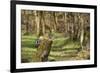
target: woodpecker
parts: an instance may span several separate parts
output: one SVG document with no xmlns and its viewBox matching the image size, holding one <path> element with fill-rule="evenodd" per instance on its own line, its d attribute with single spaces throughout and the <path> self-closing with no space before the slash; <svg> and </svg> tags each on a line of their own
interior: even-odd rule
<svg viewBox="0 0 100 73">
<path fill-rule="evenodd" d="M 43 36 L 40 36 L 38 39 L 37 38 L 34 46 L 35 46 L 37 49 L 43 39 Z"/>
</svg>

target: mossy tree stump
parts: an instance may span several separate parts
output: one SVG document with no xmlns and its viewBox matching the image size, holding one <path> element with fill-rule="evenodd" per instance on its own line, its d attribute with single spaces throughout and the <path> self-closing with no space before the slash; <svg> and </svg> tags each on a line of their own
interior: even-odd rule
<svg viewBox="0 0 100 73">
<path fill-rule="evenodd" d="M 47 38 L 43 38 L 40 43 L 40 44 L 37 49 L 36 56 L 35 54 L 36 62 L 43 62 L 48 61 L 48 57 L 51 49 L 52 41 L 51 39 Z"/>
</svg>

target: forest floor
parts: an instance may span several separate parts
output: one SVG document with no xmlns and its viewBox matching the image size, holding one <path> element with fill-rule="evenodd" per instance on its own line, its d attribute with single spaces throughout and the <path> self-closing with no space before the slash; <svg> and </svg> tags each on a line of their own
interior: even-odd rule
<svg viewBox="0 0 100 73">
<path fill-rule="evenodd" d="M 70 60 L 84 60 L 82 59 L 86 60 L 84 59 L 89 59 L 90 55 L 90 51 L 85 50 L 79 51 L 80 49 L 80 45 L 79 41 L 72 41 L 67 38 L 63 37 L 58 37 L 60 38 L 55 38 L 53 41 L 52 47 L 50 53 L 49 57 L 49 61 L 63 61 L 67 60 L 65 61 Z M 22 36 L 22 39 L 21 44 L 22 42 L 21 47 L 22 45 L 21 52 L 21 56 L 22 62 L 33 62 L 36 57 L 34 57 L 34 52 L 35 54 L 37 50 L 38 49 L 34 47 L 35 42 L 37 38 L 35 37 L 37 36 Z"/>
</svg>

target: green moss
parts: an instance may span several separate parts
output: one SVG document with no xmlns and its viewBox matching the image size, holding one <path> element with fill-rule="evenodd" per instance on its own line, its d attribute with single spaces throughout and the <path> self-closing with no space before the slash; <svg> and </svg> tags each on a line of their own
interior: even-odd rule
<svg viewBox="0 0 100 73">
<path fill-rule="evenodd" d="M 77 54 L 78 53 L 80 55 L 78 51 L 79 48 L 80 50 L 80 45 L 79 41 L 75 41 L 71 40 L 68 38 L 62 37 L 58 37 L 60 38 L 55 38 L 53 41 L 51 49 L 49 56 L 49 61 L 57 61 L 72 60 L 76 60 L 78 58 L 78 60 L 81 60 L 80 56 L 79 58 Z M 34 47 L 35 42 L 37 38 L 37 37 L 33 35 L 31 36 L 22 36 L 21 47 L 21 58 L 22 62 L 38 62 L 39 58 L 39 56 L 38 58 L 36 51 L 37 53 L 37 48 Z M 61 36 L 59 34 L 56 36 Z M 84 58 L 82 59 L 87 59 L 85 58 Z"/>
</svg>

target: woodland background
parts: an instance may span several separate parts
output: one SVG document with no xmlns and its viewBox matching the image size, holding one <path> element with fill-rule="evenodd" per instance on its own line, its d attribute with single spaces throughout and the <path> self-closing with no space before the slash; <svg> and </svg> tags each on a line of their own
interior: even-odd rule
<svg viewBox="0 0 100 73">
<path fill-rule="evenodd" d="M 36 40 L 37 39 L 41 36 L 48 34 L 51 39 L 52 37 L 53 42 L 49 56 L 49 61 L 55 61 L 72 60 L 81 60 L 90 59 L 90 15 L 89 13 L 85 13 L 69 12 L 63 12 L 45 11 L 27 10 L 21 10 L 21 31 L 22 37 L 21 43 L 22 41 L 21 56 L 22 62 L 34 62 L 34 59 L 36 59 L 36 57 L 32 55 L 37 51 L 37 48 L 34 47 Z"/>
</svg>

